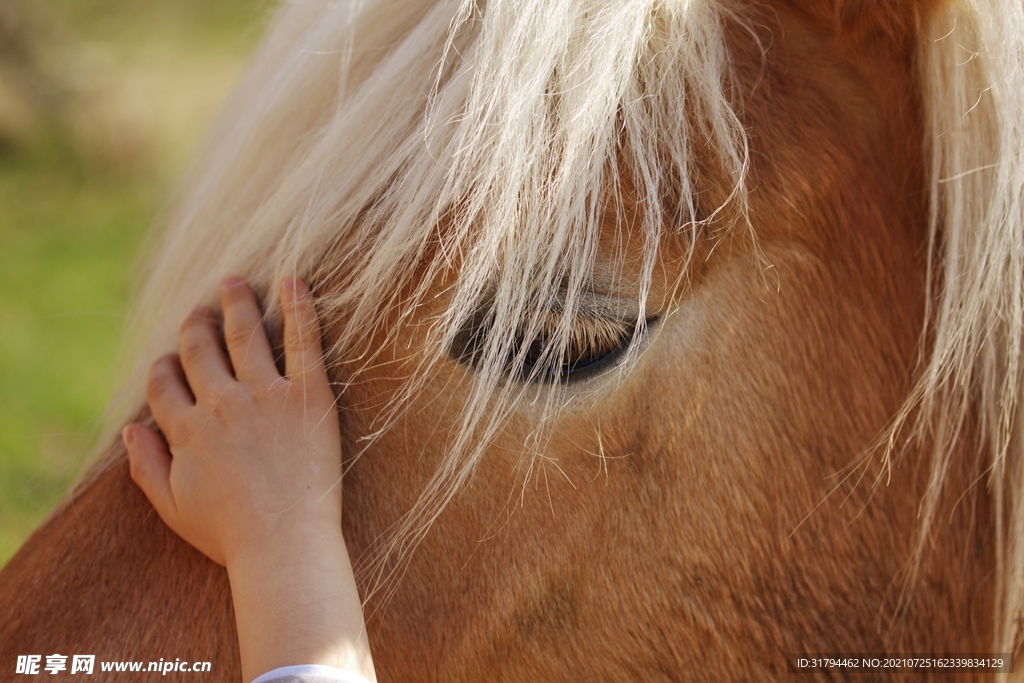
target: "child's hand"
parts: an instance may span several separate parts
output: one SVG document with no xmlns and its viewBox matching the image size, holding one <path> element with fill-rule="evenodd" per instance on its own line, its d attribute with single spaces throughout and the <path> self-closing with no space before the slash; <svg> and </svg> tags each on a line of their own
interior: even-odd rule
<svg viewBox="0 0 1024 683">
<path fill-rule="evenodd" d="M 376 680 L 356 583 L 341 531 L 341 454 L 337 410 L 323 364 L 320 331 L 310 292 L 302 282 L 286 279 L 282 284 L 281 302 L 284 313 L 285 374 L 278 373 L 253 292 L 246 283 L 234 278 L 224 282 L 221 293 L 227 354 L 221 344 L 215 315 L 206 309 L 196 309 L 181 326 L 181 354 L 166 356 L 153 364 L 146 395 L 154 417 L 167 440 L 143 425 L 131 424 L 123 430 L 133 477 L 167 525 L 181 537 L 228 570 L 237 625 L 243 676 L 247 681 L 281 666 L 322 663 Z"/>
<path fill-rule="evenodd" d="M 281 301 L 284 312 L 285 375 L 278 373 L 253 291 L 236 277 L 223 282 L 221 292 L 227 355 L 220 341 L 215 313 L 199 307 L 182 323 L 180 354 L 165 355 L 152 366 L 146 394 L 153 416 L 166 438 L 138 423 L 124 429 L 132 475 L 167 526 L 214 561 L 225 566 L 235 557 L 260 552 L 275 542 L 315 544 L 322 534 L 339 535 L 341 515 L 341 472 L 340 439 L 335 400 L 323 366 L 320 329 L 310 292 L 302 281 L 287 279 L 282 283 Z"/>
</svg>

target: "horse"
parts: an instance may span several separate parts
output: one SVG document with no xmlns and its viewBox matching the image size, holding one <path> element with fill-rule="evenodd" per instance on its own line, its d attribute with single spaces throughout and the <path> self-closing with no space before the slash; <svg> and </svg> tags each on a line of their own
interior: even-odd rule
<svg viewBox="0 0 1024 683">
<path fill-rule="evenodd" d="M 769 681 L 791 676 L 792 655 L 1020 653 L 1024 610 L 1024 435 L 1020 403 L 1024 322 L 1024 6 L 1010 0 L 305 0 L 283 5 L 195 164 L 158 242 L 132 321 L 138 366 L 111 412 L 112 431 L 129 419 L 146 420 L 141 373 L 161 353 L 175 350 L 177 324 L 196 303 L 214 304 L 219 278 L 242 275 L 265 294 L 286 274 L 306 277 L 316 293 L 332 381 L 342 407 L 344 532 L 355 562 L 381 681 Z M 226 573 L 165 528 L 129 477 L 123 444 L 111 435 L 101 458 L 0 573 L 0 661 L 6 672 L 19 654 L 94 654 L 99 661 L 211 662 L 204 680 L 238 681 L 240 670 Z M 836 680 L 854 674 L 826 666 L 806 673 L 808 680 Z M 267 329 L 279 336 L 280 313 L 266 296 Z M 886 670 L 895 680 L 922 678 L 922 670 Z M 146 674 L 104 673 L 99 680 L 149 679 Z M 991 680 L 976 669 L 958 671 L 956 680 Z M 923 680 L 948 676 L 932 659 Z M 166 680 L 197 680 L 176 665 Z"/>
</svg>

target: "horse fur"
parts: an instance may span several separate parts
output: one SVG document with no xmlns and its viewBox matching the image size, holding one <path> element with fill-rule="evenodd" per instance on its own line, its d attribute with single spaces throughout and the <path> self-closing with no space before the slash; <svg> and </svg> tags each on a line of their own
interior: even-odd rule
<svg viewBox="0 0 1024 683">
<path fill-rule="evenodd" d="M 380 680 L 598 680 L 772 680 L 784 677 L 784 652 L 1005 652 L 1019 649 L 1024 569 L 1020 368 L 1024 299 L 1020 106 L 1024 9 L 1007 0 L 948 2 L 768 2 L 533 0 L 527 3 L 385 0 L 373 3 L 302 2 L 283 8 L 214 133 L 159 247 L 140 307 L 139 369 L 174 345 L 178 320 L 197 302 L 211 303 L 220 276 L 242 274 L 265 291 L 285 273 L 307 276 L 316 284 L 335 382 L 344 405 L 346 537 L 357 558 Z M 217 681 L 239 676 L 226 579 L 221 571 L 164 529 L 128 478 L 123 450 L 116 442 L 66 502 L 0 573 L 2 662 L 27 652 L 94 652 L 109 659 L 176 657 L 214 661 Z M 593 303 L 639 321 L 656 320 L 617 368 L 576 387 L 511 381 L 502 374 L 514 340 L 553 327 L 554 349 L 565 348 Z M 486 301 L 492 326 L 476 368 L 457 361 L 450 345 Z M 140 405 L 137 382 L 129 381 L 115 426 Z"/>
</svg>

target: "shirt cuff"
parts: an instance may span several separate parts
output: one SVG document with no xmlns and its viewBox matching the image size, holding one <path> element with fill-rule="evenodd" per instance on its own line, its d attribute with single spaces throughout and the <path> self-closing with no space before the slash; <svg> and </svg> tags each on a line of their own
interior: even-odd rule
<svg viewBox="0 0 1024 683">
<path fill-rule="evenodd" d="M 367 679 L 355 673 L 345 670 L 323 665 L 310 664 L 308 665 L 297 665 L 281 667 L 267 672 L 254 679 L 251 683 L 370 683 Z"/>
</svg>

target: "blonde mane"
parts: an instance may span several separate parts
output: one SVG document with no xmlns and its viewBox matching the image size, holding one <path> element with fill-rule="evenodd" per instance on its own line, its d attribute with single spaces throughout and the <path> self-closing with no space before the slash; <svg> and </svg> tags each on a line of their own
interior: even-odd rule
<svg viewBox="0 0 1024 683">
<path fill-rule="evenodd" d="M 948 484 L 946 474 L 970 413 L 976 415 L 980 424 L 979 456 L 987 458 L 987 480 L 994 504 L 996 535 L 995 652 L 1015 652 L 1020 644 L 1024 599 L 1024 421 L 1020 399 L 1022 384 L 1021 352 L 1024 335 L 1024 118 L 1021 114 L 1021 98 L 1024 91 L 1024 6 L 1012 0 L 961 0 L 938 12 L 921 41 L 921 64 L 930 158 L 930 214 L 929 269 L 934 290 L 923 337 L 931 340 L 921 377 L 898 420 L 903 421 L 915 404 L 922 407 L 914 432 L 935 440 L 929 487 L 922 504 L 918 553 L 922 552 L 933 524 L 939 493 Z"/>
<path fill-rule="evenodd" d="M 385 551 L 405 556 L 469 474 L 523 390 L 500 378 L 517 336 L 531 338 L 551 310 L 559 311 L 552 353 L 564 346 L 591 274 L 608 204 L 614 205 L 628 178 L 645 247 L 638 305 L 642 311 L 661 235 L 667 230 L 696 230 L 702 218 L 695 201 L 695 144 L 714 151 L 734 190 L 729 201 L 745 216 L 747 144 L 731 82 L 722 21 L 725 5 L 709 0 L 530 0 L 520 2 L 457 0 L 302 1 L 284 4 L 249 71 L 212 133 L 159 243 L 137 310 L 137 363 L 110 424 L 116 428 L 141 402 L 144 371 L 157 355 L 175 349 L 178 323 L 197 302 L 213 303 L 219 280 L 229 273 L 244 276 L 265 293 L 285 274 L 299 274 L 317 284 L 323 320 L 336 321 L 331 361 L 372 365 L 373 357 L 350 358 L 370 330 L 379 330 L 384 311 L 393 329 L 408 321 L 436 283 L 446 283 L 447 308 L 430 326 L 428 350 L 402 393 L 381 415 L 377 431 L 386 429 L 432 365 L 444 357 L 457 335 L 487 300 L 490 330 L 458 430 L 434 478 Z M 920 381 L 898 419 L 905 420 L 918 405 L 913 428 L 936 443 L 931 486 L 922 506 L 920 552 L 925 546 L 954 447 L 971 410 L 980 415 L 990 467 L 989 485 L 997 507 L 999 580 L 997 651 L 1010 651 L 1017 642 L 1024 599 L 1024 477 L 1020 407 L 1024 237 L 1024 138 L 1018 100 L 1024 91 L 1024 8 L 1010 0 L 961 0 L 922 30 L 921 60 L 932 170 L 931 265 L 935 289 L 925 335 L 929 349 Z M 276 304 L 267 297 L 268 318 L 277 320 Z M 557 409 L 557 388 L 551 388 L 547 407 Z"/>
</svg>

